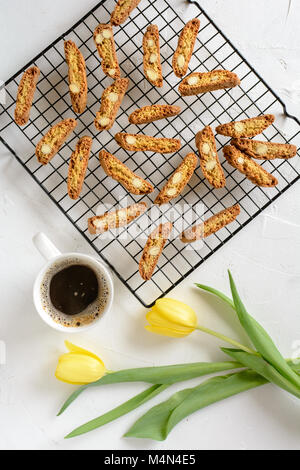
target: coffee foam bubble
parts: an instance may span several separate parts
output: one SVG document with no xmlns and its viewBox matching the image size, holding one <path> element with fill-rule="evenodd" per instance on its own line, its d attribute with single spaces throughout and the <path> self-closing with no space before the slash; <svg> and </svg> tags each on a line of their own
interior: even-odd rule
<svg viewBox="0 0 300 470">
<path fill-rule="evenodd" d="M 94 321 L 101 317 L 107 306 L 109 299 L 110 290 L 106 279 L 104 275 L 94 264 L 84 261 L 79 258 L 70 258 L 53 264 L 44 276 L 40 287 L 41 303 L 44 310 L 51 318 L 54 322 L 65 327 L 76 328 L 89 325 Z M 51 281 L 55 274 L 73 265 L 77 265 L 86 266 L 93 270 L 97 278 L 99 289 L 99 293 L 98 298 L 81 313 L 74 315 L 67 315 L 55 308 L 52 303 L 50 297 L 50 287 Z"/>
</svg>

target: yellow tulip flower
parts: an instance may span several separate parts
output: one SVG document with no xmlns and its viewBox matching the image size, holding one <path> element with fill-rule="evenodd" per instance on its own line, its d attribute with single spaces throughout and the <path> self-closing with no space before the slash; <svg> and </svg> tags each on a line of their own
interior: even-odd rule
<svg viewBox="0 0 300 470">
<path fill-rule="evenodd" d="M 145 328 L 149 331 L 157 334 L 177 338 L 187 336 L 196 330 L 200 331 L 218 338 L 232 345 L 236 348 L 241 349 L 251 354 L 258 354 L 251 349 L 228 337 L 203 326 L 198 325 L 197 317 L 195 312 L 191 307 L 180 301 L 173 299 L 165 298 L 157 301 L 155 305 L 152 309 L 146 316 L 149 323 Z"/>
<path fill-rule="evenodd" d="M 147 330 L 161 335 L 172 337 L 184 337 L 194 332 L 197 327 L 198 322 L 196 314 L 194 310 L 183 302 L 173 299 L 165 298 L 157 301 L 155 305 L 152 309 L 146 316 L 149 323 L 146 327 Z"/>
<path fill-rule="evenodd" d="M 55 375 L 58 380 L 71 384 L 78 385 L 83 385 L 97 381 L 107 373 L 107 369 L 102 361 L 98 356 L 67 341 L 64 343 L 69 351 L 69 353 L 62 355 L 59 359 Z"/>
</svg>

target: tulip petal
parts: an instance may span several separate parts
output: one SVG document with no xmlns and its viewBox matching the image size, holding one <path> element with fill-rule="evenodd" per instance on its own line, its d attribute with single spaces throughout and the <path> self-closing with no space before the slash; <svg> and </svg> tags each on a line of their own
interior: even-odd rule
<svg viewBox="0 0 300 470">
<path fill-rule="evenodd" d="M 195 311 L 188 305 L 180 301 L 173 299 L 167 298 L 159 299 L 156 303 L 156 312 L 166 320 L 177 324 L 183 326 L 194 329 L 197 325 L 198 321 Z"/>
<path fill-rule="evenodd" d="M 195 330 L 192 328 L 190 328 L 176 324 L 176 323 L 165 320 L 162 316 L 158 315 L 156 312 L 150 311 L 146 316 L 146 318 L 151 326 L 155 327 L 156 328 L 160 328 L 179 331 L 180 332 L 185 336 L 190 334 Z"/>
<path fill-rule="evenodd" d="M 91 352 L 80 347 L 66 340 L 65 343 L 65 345 L 70 352 L 73 353 L 86 355 L 91 357 L 97 360 L 104 366 L 104 364 L 102 360 L 96 355 Z"/>
<path fill-rule="evenodd" d="M 106 374 L 106 369 L 102 362 L 97 358 L 92 357 L 88 355 L 82 354 L 73 353 L 69 353 L 61 356 L 59 360 L 55 375 L 58 380 L 71 384 L 82 385 L 97 381 Z"/>
<path fill-rule="evenodd" d="M 167 328 L 162 327 L 158 326 L 149 325 L 145 326 L 145 329 L 153 333 L 159 334 L 159 335 L 171 337 L 176 338 L 184 337 L 190 334 L 190 330 L 189 332 L 185 332 L 181 330 L 178 330 Z"/>
<path fill-rule="evenodd" d="M 159 328 L 161 334 L 174 337 L 182 337 L 191 334 L 195 329 L 197 325 L 197 318 L 196 314 L 192 308 L 182 302 L 172 299 L 165 298 L 158 300 L 153 308 L 147 313 L 146 318 L 152 328 L 153 326 L 152 332 L 158 332 Z"/>
<path fill-rule="evenodd" d="M 156 309 L 153 308 L 153 309 L 148 312 L 146 316 L 147 321 L 152 325 L 160 327 L 170 328 L 174 328 L 174 322 L 167 319 L 162 314 L 158 313 Z"/>
</svg>

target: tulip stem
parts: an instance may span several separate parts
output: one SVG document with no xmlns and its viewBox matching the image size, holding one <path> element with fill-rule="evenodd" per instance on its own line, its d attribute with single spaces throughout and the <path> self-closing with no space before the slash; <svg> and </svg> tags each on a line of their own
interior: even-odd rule
<svg viewBox="0 0 300 470">
<path fill-rule="evenodd" d="M 196 329 L 203 332 L 216 337 L 234 346 L 235 347 L 253 355 L 259 356 L 259 353 L 249 348 L 230 338 L 222 334 L 216 332 L 207 328 L 197 325 Z"/>
</svg>

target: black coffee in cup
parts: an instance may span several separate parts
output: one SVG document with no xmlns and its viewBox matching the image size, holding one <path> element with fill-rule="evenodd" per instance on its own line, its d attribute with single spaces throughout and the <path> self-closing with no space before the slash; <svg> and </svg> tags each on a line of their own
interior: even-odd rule
<svg viewBox="0 0 300 470">
<path fill-rule="evenodd" d="M 87 266 L 81 265 L 73 265 L 56 273 L 51 280 L 50 285 L 50 299 L 53 306 L 59 311 L 67 315 L 75 315 L 81 313 L 98 298 L 99 292 L 99 286 L 97 277 L 94 271 Z"/>
<path fill-rule="evenodd" d="M 89 265 L 81 262 L 76 258 L 69 258 L 57 263 L 53 264 L 44 277 L 41 287 L 41 296 L 43 308 L 55 322 L 68 327 L 79 327 L 88 325 L 101 316 L 106 307 L 109 300 L 109 288 L 105 277 L 101 271 L 94 268 L 94 265 Z"/>
</svg>

